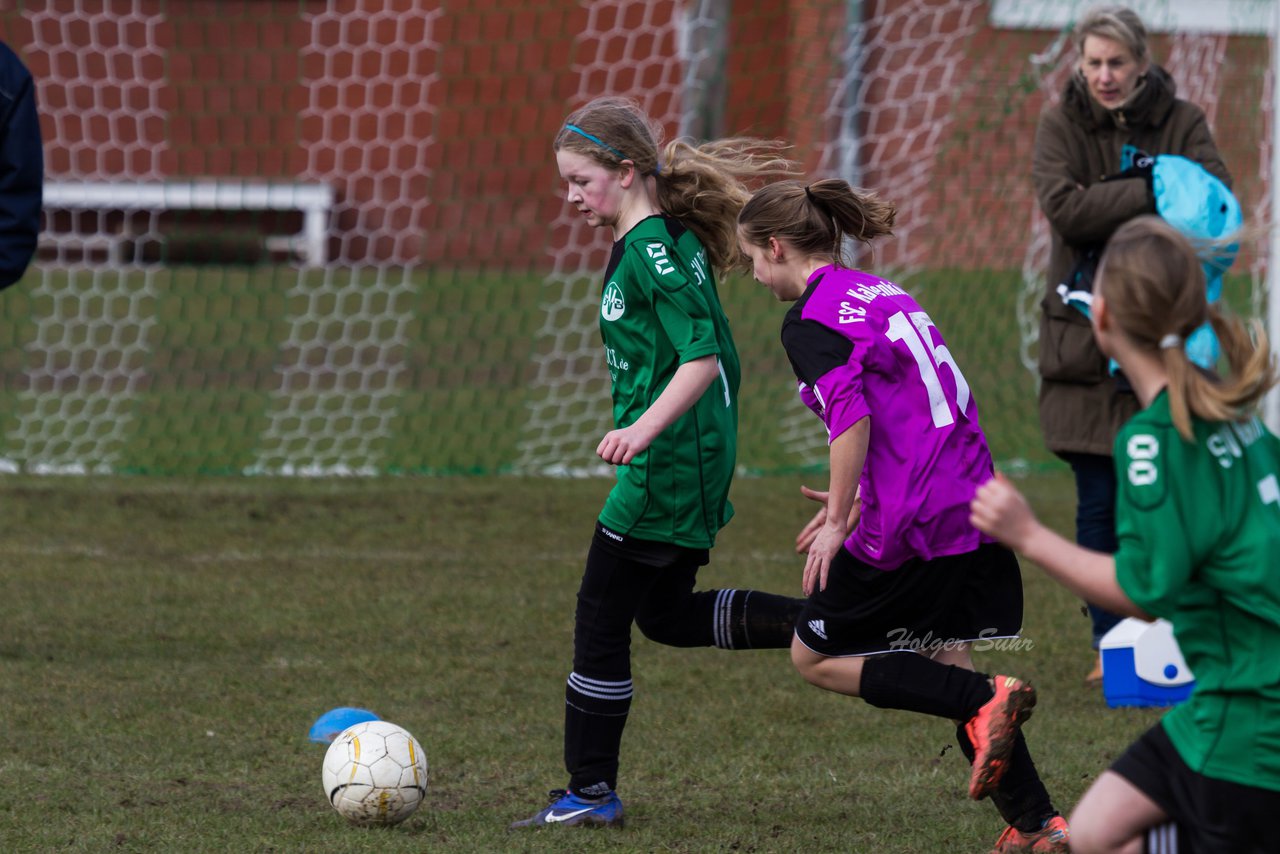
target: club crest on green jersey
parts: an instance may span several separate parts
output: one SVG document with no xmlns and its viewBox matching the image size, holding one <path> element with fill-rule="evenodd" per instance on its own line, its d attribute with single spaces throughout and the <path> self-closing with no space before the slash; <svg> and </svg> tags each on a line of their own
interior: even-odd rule
<svg viewBox="0 0 1280 854">
<path fill-rule="evenodd" d="M 611 281 L 605 286 L 601 304 L 601 315 L 607 321 L 617 321 L 625 314 L 625 302 L 621 288 L 616 283 Z"/>
</svg>

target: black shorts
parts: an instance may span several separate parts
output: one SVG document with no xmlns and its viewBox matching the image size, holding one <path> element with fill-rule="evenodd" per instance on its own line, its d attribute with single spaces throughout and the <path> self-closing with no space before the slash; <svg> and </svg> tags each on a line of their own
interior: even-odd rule
<svg viewBox="0 0 1280 854">
<path fill-rule="evenodd" d="M 816 653 L 831 657 L 855 656 L 906 650 L 929 653 L 974 641 L 1016 638 L 1022 626 L 1023 594 L 1019 565 L 1012 551 L 993 542 L 968 553 L 925 560 L 912 559 L 895 570 L 885 571 L 862 562 L 842 548 L 831 564 L 826 589 L 811 594 L 797 622 L 797 639 Z"/>
<path fill-rule="evenodd" d="M 1274 821 L 1280 813 L 1280 791 L 1255 787 L 1208 777 L 1191 769 L 1178 753 L 1161 724 L 1157 723 L 1132 744 L 1110 769 L 1130 782 L 1164 810 L 1177 826 L 1154 828 L 1148 839 L 1148 852 L 1179 852 L 1231 852 L 1235 854 L 1259 854 L 1278 851 Z"/>
</svg>

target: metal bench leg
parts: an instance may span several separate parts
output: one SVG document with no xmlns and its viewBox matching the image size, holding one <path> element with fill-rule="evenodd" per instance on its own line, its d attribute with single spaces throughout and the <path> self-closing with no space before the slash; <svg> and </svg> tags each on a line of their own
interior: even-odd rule
<svg viewBox="0 0 1280 854">
<path fill-rule="evenodd" d="M 304 215 L 304 229 L 302 237 L 302 251 L 304 264 L 308 266 L 323 266 L 327 261 L 327 247 L 328 231 L 327 226 L 328 210 L 324 208 L 306 208 Z"/>
</svg>

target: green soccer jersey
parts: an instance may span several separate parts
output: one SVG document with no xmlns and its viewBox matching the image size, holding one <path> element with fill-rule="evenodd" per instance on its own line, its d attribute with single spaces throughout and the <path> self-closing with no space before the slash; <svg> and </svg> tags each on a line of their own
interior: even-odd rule
<svg viewBox="0 0 1280 854">
<path fill-rule="evenodd" d="M 617 468 L 617 480 L 598 519 L 607 527 L 629 536 L 695 548 L 711 548 L 718 532 L 733 515 L 727 495 L 735 467 L 740 371 L 738 356 L 702 243 L 678 221 L 662 215 L 643 219 L 614 245 L 601 299 L 600 325 L 604 355 L 612 380 L 614 420 L 619 428 L 632 424 L 659 397 L 681 364 L 708 356 L 716 356 L 721 374 L 699 400 L 628 464 Z"/>
<path fill-rule="evenodd" d="M 1195 442 L 1185 442 L 1172 425 L 1167 394 L 1163 391 L 1152 404 L 1129 421 L 1117 438 L 1114 453 L 1118 483 L 1116 573 L 1121 588 L 1144 612 L 1170 620 L 1181 651 L 1197 682 L 1189 700 L 1166 714 L 1161 722 L 1179 754 L 1192 769 L 1208 777 L 1280 791 L 1280 442 L 1256 418 L 1239 424 L 1193 420 Z"/>
</svg>

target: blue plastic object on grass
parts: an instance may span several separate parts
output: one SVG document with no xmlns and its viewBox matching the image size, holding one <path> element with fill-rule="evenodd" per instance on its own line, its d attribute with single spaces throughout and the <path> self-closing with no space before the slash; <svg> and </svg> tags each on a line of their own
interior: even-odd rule
<svg viewBox="0 0 1280 854">
<path fill-rule="evenodd" d="M 1174 636 L 1171 624 L 1164 620 L 1149 623 L 1135 618 L 1128 618 L 1121 621 L 1102 638 L 1100 645 L 1103 670 L 1103 691 L 1106 702 L 1111 707 L 1134 706 L 1171 706 L 1186 700 L 1194 689 L 1194 675 L 1184 660 Z"/>
<path fill-rule="evenodd" d="M 380 720 L 379 716 L 369 710 L 350 707 L 339 707 L 330 710 L 321 715 L 312 726 L 309 733 L 309 741 L 325 744 L 330 744 L 339 733 L 358 723 L 376 720 Z"/>
</svg>

